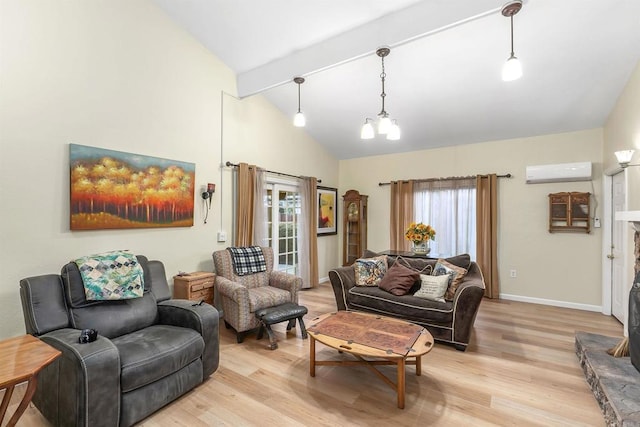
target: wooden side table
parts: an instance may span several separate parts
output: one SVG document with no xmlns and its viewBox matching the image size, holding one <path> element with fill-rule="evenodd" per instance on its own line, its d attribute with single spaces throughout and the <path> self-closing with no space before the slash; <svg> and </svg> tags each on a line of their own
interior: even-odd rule
<svg viewBox="0 0 640 427">
<path fill-rule="evenodd" d="M 22 336 L 0 341 L 0 389 L 5 389 L 4 397 L 0 406 L 0 425 L 4 419 L 15 385 L 28 381 L 27 389 L 23 398 L 15 412 L 6 426 L 14 426 L 26 409 L 34 394 L 37 386 L 37 376 L 40 371 L 60 356 L 61 352 L 31 335 Z"/>
<path fill-rule="evenodd" d="M 177 275 L 173 277 L 174 285 L 173 297 L 179 299 L 186 299 L 196 301 L 203 301 L 213 306 L 214 302 L 214 290 L 215 274 L 210 272 L 194 272 L 184 275 Z"/>
</svg>

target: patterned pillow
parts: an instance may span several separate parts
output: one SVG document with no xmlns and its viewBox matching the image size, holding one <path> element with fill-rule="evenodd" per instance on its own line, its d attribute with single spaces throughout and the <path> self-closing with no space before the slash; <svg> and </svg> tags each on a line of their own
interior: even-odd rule
<svg viewBox="0 0 640 427">
<path fill-rule="evenodd" d="M 449 277 L 446 275 L 437 276 L 420 274 L 421 286 L 419 290 L 414 293 L 415 297 L 426 299 L 439 302 L 445 302 L 444 295 L 449 284 Z"/>
<path fill-rule="evenodd" d="M 449 301 L 453 300 L 457 289 L 459 285 L 463 280 L 467 273 L 467 270 L 452 264 L 443 259 L 438 259 L 438 260 L 433 270 L 432 275 L 436 276 L 445 275 L 449 275 L 449 284 L 445 294 L 445 299 Z"/>
<path fill-rule="evenodd" d="M 385 254 L 374 258 L 365 258 L 357 259 L 354 264 L 355 272 L 355 280 L 357 286 L 377 286 L 380 282 L 386 273 L 388 268 L 387 265 L 387 258 Z"/>
</svg>

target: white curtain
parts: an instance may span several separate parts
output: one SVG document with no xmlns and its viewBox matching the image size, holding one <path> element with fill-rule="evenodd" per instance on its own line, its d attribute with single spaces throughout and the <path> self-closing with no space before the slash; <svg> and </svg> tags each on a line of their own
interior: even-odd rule
<svg viewBox="0 0 640 427">
<path fill-rule="evenodd" d="M 476 259 L 476 182 L 474 178 L 470 179 L 442 180 L 417 182 L 414 185 L 414 209 L 416 221 L 431 225 L 436 231 L 435 241 L 430 241 L 431 253 L 436 255 L 451 256 L 464 253 L 469 253 L 472 259 Z"/>
<path fill-rule="evenodd" d="M 254 227 L 254 232 L 253 241 L 255 245 L 262 246 L 269 246 L 268 233 L 268 209 L 267 200 L 266 177 L 266 173 L 264 169 L 260 168 L 256 168 L 256 181 L 254 192 L 255 190 L 253 211 L 254 215 L 253 219 Z"/>
</svg>

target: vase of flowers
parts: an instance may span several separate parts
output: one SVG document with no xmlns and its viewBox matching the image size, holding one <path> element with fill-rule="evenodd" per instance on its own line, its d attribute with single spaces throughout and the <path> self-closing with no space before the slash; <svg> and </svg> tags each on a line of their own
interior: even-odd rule
<svg viewBox="0 0 640 427">
<path fill-rule="evenodd" d="M 422 223 L 414 223 L 416 222 L 410 224 L 405 233 L 405 238 L 412 242 L 412 253 L 425 255 L 430 252 L 429 241 L 431 240 L 435 240 L 436 231 L 430 225 L 426 225 Z"/>
</svg>

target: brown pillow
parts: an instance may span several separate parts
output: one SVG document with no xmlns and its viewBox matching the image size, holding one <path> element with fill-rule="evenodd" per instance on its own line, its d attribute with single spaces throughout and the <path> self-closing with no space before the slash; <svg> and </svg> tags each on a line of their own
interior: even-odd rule
<svg viewBox="0 0 640 427">
<path fill-rule="evenodd" d="M 462 254 L 447 258 L 444 260 L 454 265 L 468 270 L 470 266 L 471 261 L 470 256 L 469 254 Z"/>
<path fill-rule="evenodd" d="M 416 281 L 420 279 L 420 274 L 416 271 L 409 268 L 398 263 L 396 263 L 391 266 L 378 285 L 379 288 L 389 292 L 394 295 L 399 296 L 407 294 Z"/>
</svg>

